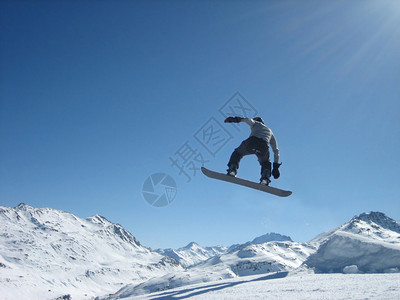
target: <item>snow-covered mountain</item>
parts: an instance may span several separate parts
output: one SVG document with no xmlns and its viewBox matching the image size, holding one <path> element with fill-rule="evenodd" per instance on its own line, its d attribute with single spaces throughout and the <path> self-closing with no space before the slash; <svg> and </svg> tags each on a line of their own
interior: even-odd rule
<svg viewBox="0 0 400 300">
<path fill-rule="evenodd" d="M 282 235 L 277 233 L 271 232 L 258 237 L 252 240 L 254 241 L 250 242 L 253 244 L 261 244 L 273 241 L 292 241 L 292 239 L 288 236 Z"/>
<path fill-rule="evenodd" d="M 350 221 L 335 229 L 322 234 L 310 242 L 313 244 L 320 244 L 318 250 L 305 261 L 305 265 L 312 268 L 317 272 L 322 273 L 342 272 L 349 273 L 375 273 L 396 272 L 400 272 L 400 224 L 394 220 L 379 212 L 369 212 L 354 217 Z"/>
<path fill-rule="evenodd" d="M 203 247 L 194 242 L 190 242 L 187 246 L 176 249 L 156 249 L 155 251 L 163 255 L 176 259 L 179 263 L 185 267 L 189 267 L 195 265 L 212 257 L 220 255 L 225 253 L 228 248 L 224 246 Z"/>
<path fill-rule="evenodd" d="M 292 240 L 289 236 L 283 235 L 277 233 L 271 232 L 255 238 L 251 241 L 241 244 L 234 244 L 229 247 L 226 252 L 233 252 L 248 246 L 251 245 L 258 244 L 262 244 L 273 241 L 292 241 Z"/>
<path fill-rule="evenodd" d="M 127 231 L 122 226 L 110 222 L 103 217 L 97 215 L 87 219 L 81 219 L 69 213 L 49 208 L 34 208 L 24 204 L 20 204 L 15 208 L 0 207 L 0 294 L 2 299 L 46 299 L 55 298 L 61 295 L 70 294 L 80 299 L 106 293 L 114 292 L 124 285 L 134 282 L 142 282 L 152 277 L 182 270 L 183 268 L 177 261 L 169 257 L 163 256 L 144 247 Z"/>
<path fill-rule="evenodd" d="M 315 247 L 311 245 L 292 242 L 293 241 L 274 241 L 258 244 L 253 244 L 249 242 L 232 248 L 229 252 L 211 258 L 185 270 L 165 275 L 159 278 L 153 278 L 146 282 L 138 284 L 131 284 L 123 288 L 115 294 L 100 299 L 122 299 L 128 296 L 141 295 L 182 286 L 239 277 L 260 274 L 266 274 L 276 272 L 287 272 L 295 269 L 299 267 L 311 253 L 315 252 Z"/>
<path fill-rule="evenodd" d="M 250 244 L 236 250 L 217 257 L 212 258 L 196 266 L 196 268 L 215 270 L 230 270 L 237 276 L 244 276 L 276 272 L 289 271 L 299 267 L 311 253 L 315 252 L 315 248 L 307 244 L 285 241 L 287 242 L 269 242 L 261 244 Z"/>
<path fill-rule="evenodd" d="M 155 251 L 163 255 L 168 256 L 175 259 L 182 264 L 186 268 L 195 266 L 200 263 L 205 261 L 210 258 L 239 250 L 248 246 L 258 244 L 263 244 L 272 241 L 292 241 L 291 237 L 275 233 L 267 233 L 252 240 L 243 244 L 235 244 L 229 247 L 218 245 L 220 246 L 203 247 L 194 242 L 189 243 L 187 246 L 176 249 L 156 249 Z"/>
<path fill-rule="evenodd" d="M 132 234 L 119 225 L 113 223 L 98 215 L 85 219 L 79 218 L 69 213 L 49 208 L 34 208 L 22 203 L 15 208 L 0 207 L 0 299 L 54 299 L 60 296 L 69 294 L 79 299 L 115 293 L 98 299 L 119 299 L 134 295 L 141 295 L 187 285 L 224 280 L 233 280 L 244 276 L 275 273 L 283 275 L 304 270 L 308 272 L 325 273 L 337 272 L 344 273 L 383 273 L 400 272 L 400 224 L 382 213 L 375 212 L 365 213 L 355 217 L 341 226 L 320 235 L 308 243 L 293 242 L 290 237 L 272 233 L 264 235 L 244 244 L 236 244 L 230 247 L 203 247 L 193 242 L 182 248 L 152 251 L 139 243 Z"/>
<path fill-rule="evenodd" d="M 122 299 L 128 296 L 142 295 L 183 286 L 213 281 L 217 281 L 251 275 L 276 273 L 278 278 L 292 271 L 310 268 L 318 273 L 335 272 L 344 273 L 371 272 L 400 272 L 400 224 L 382 213 L 371 212 L 362 214 L 353 218 L 348 222 L 337 228 L 324 233 L 318 236 L 309 243 L 297 243 L 286 237 L 287 241 L 275 241 L 258 244 L 261 239 L 255 239 L 256 243 L 248 242 L 244 244 L 231 246 L 226 253 L 209 259 L 183 271 L 165 275 L 159 278 L 153 278 L 146 282 L 128 285 L 115 294 L 106 297 L 103 299 Z"/>
</svg>

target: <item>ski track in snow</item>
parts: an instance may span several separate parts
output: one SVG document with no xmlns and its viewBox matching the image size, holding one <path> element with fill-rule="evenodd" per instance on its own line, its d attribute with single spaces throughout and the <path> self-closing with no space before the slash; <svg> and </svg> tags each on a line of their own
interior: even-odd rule
<svg viewBox="0 0 400 300">
<path fill-rule="evenodd" d="M 220 299 L 336 299 L 400 299 L 400 274 L 321 274 L 303 273 L 292 274 L 284 272 L 266 275 L 249 276 L 245 277 L 193 285 L 182 287 L 155 293 L 144 296 L 135 296 L 124 298 L 128 300 L 139 299 Z"/>
</svg>

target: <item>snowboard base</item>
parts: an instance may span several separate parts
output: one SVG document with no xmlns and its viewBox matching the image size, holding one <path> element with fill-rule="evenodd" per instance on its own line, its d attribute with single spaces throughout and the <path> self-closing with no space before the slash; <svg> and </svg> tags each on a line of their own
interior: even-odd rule
<svg viewBox="0 0 400 300">
<path fill-rule="evenodd" d="M 293 193 L 290 191 L 282 190 L 277 188 L 265 185 L 244 179 L 213 171 L 203 167 L 201 167 L 201 172 L 208 177 L 224 181 L 229 182 L 251 188 L 261 191 L 269 193 L 277 196 L 284 197 L 290 196 Z"/>
</svg>

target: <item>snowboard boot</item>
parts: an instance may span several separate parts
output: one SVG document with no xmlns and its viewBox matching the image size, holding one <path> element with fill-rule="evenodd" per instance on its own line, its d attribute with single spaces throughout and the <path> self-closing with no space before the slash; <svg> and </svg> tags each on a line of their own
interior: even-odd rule
<svg viewBox="0 0 400 300">
<path fill-rule="evenodd" d="M 234 177 L 236 177 L 237 173 L 238 166 L 235 164 L 230 164 L 229 166 L 228 164 L 227 175 Z"/>
<path fill-rule="evenodd" d="M 271 180 L 267 178 L 264 178 L 260 180 L 260 184 L 268 186 L 270 185 L 268 184 L 272 181 Z"/>
<path fill-rule="evenodd" d="M 260 184 L 267 185 L 272 181 L 270 180 L 271 174 L 271 163 L 269 162 L 262 164 L 262 169 L 261 173 Z"/>
</svg>

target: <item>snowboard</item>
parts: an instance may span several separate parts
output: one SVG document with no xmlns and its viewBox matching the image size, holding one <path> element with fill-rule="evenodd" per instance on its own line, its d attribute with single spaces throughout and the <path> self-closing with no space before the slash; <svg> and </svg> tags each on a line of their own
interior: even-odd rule
<svg viewBox="0 0 400 300">
<path fill-rule="evenodd" d="M 208 177 L 232 183 L 241 185 L 247 187 L 248 187 L 261 191 L 269 193 L 277 196 L 284 197 L 290 196 L 293 193 L 290 191 L 282 190 L 277 188 L 265 185 L 244 179 L 213 171 L 203 167 L 201 167 L 201 169 L 202 173 Z"/>
</svg>

